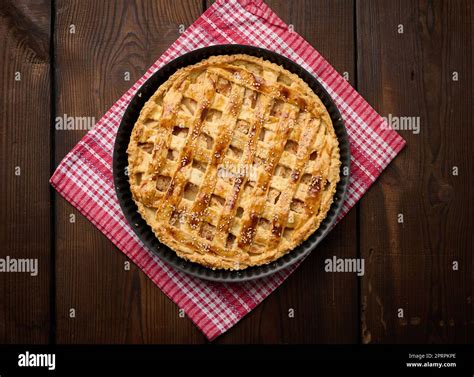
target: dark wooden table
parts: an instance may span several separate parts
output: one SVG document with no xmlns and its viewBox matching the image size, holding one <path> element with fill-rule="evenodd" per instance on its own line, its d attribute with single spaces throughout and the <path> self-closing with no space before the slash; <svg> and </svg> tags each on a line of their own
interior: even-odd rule
<svg viewBox="0 0 474 377">
<path fill-rule="evenodd" d="M 400 131 L 408 145 L 356 206 L 291 277 L 260 306 L 215 342 L 292 343 L 474 343 L 473 173 L 473 40 L 474 4 L 470 1 L 266 0 L 276 13 L 312 44 L 383 116 L 420 117 L 420 132 Z M 52 190 L 47 181 L 59 162 L 87 131 L 55 131 L 55 117 L 100 117 L 132 85 L 189 24 L 193 22 L 209 4 L 201 0 L 132 1 L 60 0 L 3 0 L 0 6 L 1 105 L 0 257 L 39 258 L 39 274 L 35 277 L 18 273 L 0 273 L 0 343 L 201 343 L 207 340 L 187 318 L 180 318 L 177 307 L 135 266 L 124 270 L 125 256 L 69 204 Z M 349 273 L 324 273 L 324 260 L 332 256 L 365 258 L 365 277 Z M 289 309 L 294 309 L 294 319 L 288 316 Z"/>
</svg>

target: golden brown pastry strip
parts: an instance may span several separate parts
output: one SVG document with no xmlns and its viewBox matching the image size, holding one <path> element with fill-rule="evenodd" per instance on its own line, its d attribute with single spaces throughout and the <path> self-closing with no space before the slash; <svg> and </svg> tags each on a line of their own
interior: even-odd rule
<svg viewBox="0 0 474 377">
<path fill-rule="evenodd" d="M 289 87 L 281 83 L 268 83 L 261 77 L 241 67 L 237 67 L 230 65 L 224 65 L 220 68 L 212 68 L 210 71 L 225 78 L 230 81 L 243 86 L 247 88 L 271 97 L 276 100 L 280 100 L 291 104 L 298 107 L 302 111 L 314 112 L 315 116 L 321 114 L 321 110 L 319 106 L 314 106 L 315 104 L 308 103 L 307 97 L 300 95 L 300 90 Z"/>
<path fill-rule="evenodd" d="M 210 162 L 202 178 L 203 182 L 198 192 L 189 215 L 189 223 L 193 229 L 197 229 L 203 220 L 204 211 L 208 208 L 217 180 L 218 167 L 222 162 L 229 146 L 233 135 L 235 126 L 237 122 L 237 116 L 242 105 L 243 97 L 243 88 L 238 86 L 234 86 L 219 126 L 218 135 L 214 143 L 210 158 Z"/>
<path fill-rule="evenodd" d="M 289 135 L 294 125 L 297 114 L 290 106 L 286 106 L 280 120 L 277 131 L 273 138 L 267 161 L 265 161 L 263 172 L 258 176 L 255 187 L 252 194 L 252 199 L 248 206 L 248 210 L 244 212 L 241 231 L 237 242 L 238 246 L 244 250 L 248 250 L 249 246 L 253 241 L 256 232 L 256 228 L 265 204 L 271 180 L 282 154 Z"/>
<path fill-rule="evenodd" d="M 240 164 L 243 166 L 248 166 L 252 164 L 254 159 L 256 146 L 260 132 L 265 121 L 269 114 L 273 99 L 262 94 L 256 104 L 255 114 L 250 125 L 247 143 L 245 146 Z M 248 179 L 248 175 L 246 174 L 239 173 L 234 182 L 230 196 L 226 200 L 223 211 L 220 217 L 215 238 L 217 244 L 224 244 L 239 204 L 241 193 L 244 186 Z M 242 209 L 245 213 L 246 208 Z"/>
<path fill-rule="evenodd" d="M 157 219 L 164 221 L 169 220 L 171 214 L 176 208 L 181 198 L 182 191 L 187 180 L 187 174 L 193 159 L 194 146 L 197 141 L 198 136 L 200 135 L 203 122 L 206 117 L 211 102 L 215 93 L 215 86 L 214 88 L 215 78 L 210 77 L 210 74 L 206 74 L 201 100 L 198 104 L 196 111 L 194 115 L 194 120 L 187 136 L 186 143 L 180 154 L 178 161 L 178 166 L 172 178 L 164 196 L 161 202 L 161 207 L 157 212 Z"/>
<path fill-rule="evenodd" d="M 272 236 L 268 244 L 269 248 L 277 247 L 287 222 L 291 204 L 301 178 L 303 170 L 308 161 L 311 151 L 312 144 L 317 134 L 318 129 L 317 124 L 321 122 L 313 118 L 309 120 L 307 124 L 303 128 L 301 134 L 297 151 L 297 159 L 295 167 L 292 169 L 288 186 L 285 191 L 281 194 L 280 198 L 274 210 L 274 214 L 272 220 L 272 228 L 271 230 Z"/>
</svg>

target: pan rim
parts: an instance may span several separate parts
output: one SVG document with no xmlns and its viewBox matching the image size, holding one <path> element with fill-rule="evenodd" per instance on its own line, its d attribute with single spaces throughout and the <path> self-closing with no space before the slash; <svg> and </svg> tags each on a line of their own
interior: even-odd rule
<svg viewBox="0 0 474 377">
<path fill-rule="evenodd" d="M 166 64 L 154 73 L 150 77 L 137 91 L 127 107 L 121 120 L 114 143 L 113 158 L 113 172 L 114 186 L 121 209 L 125 217 L 137 236 L 152 253 L 168 264 L 179 270 L 195 277 L 216 282 L 240 282 L 252 280 L 268 276 L 290 267 L 310 254 L 325 237 L 333 227 L 342 209 L 346 195 L 350 174 L 350 148 L 348 136 L 340 113 L 334 101 L 316 77 L 311 74 L 295 62 L 275 52 L 254 46 L 234 44 L 230 45 L 216 45 L 205 47 L 191 51 L 180 56 Z M 332 120 L 339 144 L 341 164 L 340 173 L 340 180 L 337 184 L 333 202 L 326 216 L 322 221 L 319 228 L 298 246 L 280 258 L 268 264 L 249 267 L 243 270 L 215 270 L 183 259 L 177 256 L 173 250 L 160 242 L 151 229 L 138 212 L 135 203 L 132 199 L 128 179 L 124 169 L 128 166 L 128 158 L 126 152 L 131 132 L 141 109 L 146 102 L 162 83 L 168 79 L 177 69 L 200 62 L 212 55 L 246 54 L 259 57 L 280 65 L 291 72 L 296 74 L 308 84 L 325 105 Z"/>
</svg>

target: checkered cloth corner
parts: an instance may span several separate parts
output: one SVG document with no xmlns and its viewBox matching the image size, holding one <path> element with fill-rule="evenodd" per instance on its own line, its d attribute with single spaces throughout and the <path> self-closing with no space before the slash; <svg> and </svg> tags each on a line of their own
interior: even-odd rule
<svg viewBox="0 0 474 377">
<path fill-rule="evenodd" d="M 291 59 L 317 77 L 336 103 L 344 119 L 351 145 L 351 176 L 346 199 L 338 221 L 350 210 L 384 169 L 403 147 L 405 142 L 395 131 L 391 130 L 377 113 L 317 51 L 295 32 L 291 32 L 288 26 L 261 0 L 218 0 L 193 24 L 180 37 L 149 69 L 107 112 L 96 125 L 67 155 L 57 168 L 50 182 L 58 192 L 85 216 L 102 232 L 184 311 L 209 339 L 213 339 L 229 329 L 273 292 L 297 267 L 296 265 L 265 278 L 243 283 L 223 284 L 210 282 L 191 277 L 168 266 L 147 249 L 135 234 L 122 214 L 114 189 L 112 171 L 112 157 L 115 136 L 123 114 L 129 102 L 143 83 L 162 66 L 180 55 L 198 48 L 218 44 L 249 44 L 272 50 Z"/>
</svg>

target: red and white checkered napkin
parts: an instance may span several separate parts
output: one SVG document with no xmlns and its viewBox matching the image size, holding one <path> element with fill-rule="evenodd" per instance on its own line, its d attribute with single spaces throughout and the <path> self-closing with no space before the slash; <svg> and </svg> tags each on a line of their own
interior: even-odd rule
<svg viewBox="0 0 474 377">
<path fill-rule="evenodd" d="M 385 127 L 382 119 L 371 107 L 332 67 L 317 51 L 295 32 L 290 32 L 288 27 L 262 0 L 218 0 L 191 26 L 113 106 L 61 162 L 51 179 L 51 184 L 135 263 L 187 314 L 209 339 L 213 339 L 229 329 L 261 302 L 285 280 L 297 266 L 256 281 L 228 284 L 213 283 L 191 277 L 168 266 L 150 252 L 137 237 L 123 216 L 114 190 L 112 172 L 112 156 L 115 136 L 123 114 L 129 102 L 138 89 L 154 72 L 173 59 L 186 52 L 202 47 L 215 44 L 251 44 L 275 51 L 290 58 L 317 77 L 335 101 L 344 119 L 351 145 L 351 177 L 347 196 L 339 221 L 361 197 L 384 169 L 403 147 L 405 142 L 396 132 Z"/>
</svg>

